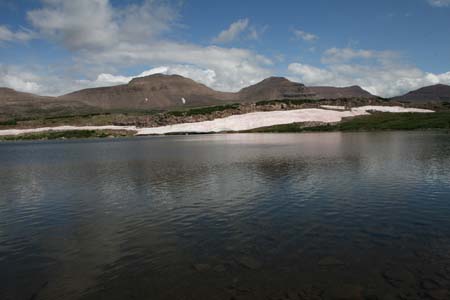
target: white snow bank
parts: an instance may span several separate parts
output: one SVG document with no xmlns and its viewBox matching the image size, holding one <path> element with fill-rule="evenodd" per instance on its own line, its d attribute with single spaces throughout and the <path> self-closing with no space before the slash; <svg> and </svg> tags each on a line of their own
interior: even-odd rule
<svg viewBox="0 0 450 300">
<path fill-rule="evenodd" d="M 403 112 L 432 113 L 431 110 L 397 107 L 375 106 L 365 106 L 352 109 L 349 111 L 338 111 L 323 109 L 304 109 L 285 111 L 257 112 L 240 115 L 236 115 L 224 118 L 201 122 L 179 124 L 153 128 L 143 128 L 138 131 L 138 135 L 175 133 L 184 132 L 213 132 L 236 131 L 241 131 L 270 126 L 306 122 L 316 122 L 331 123 L 340 122 L 343 118 L 364 115 L 369 115 L 368 111 L 374 111 L 398 113 Z"/>
<path fill-rule="evenodd" d="M 345 106 L 341 106 L 327 105 L 321 105 L 321 108 L 327 109 L 338 110 L 345 110 L 346 108 Z"/>
<path fill-rule="evenodd" d="M 330 110 L 318 109 L 300 109 L 298 110 L 262 112 L 257 112 L 239 115 L 235 115 L 215 120 L 193 123 L 187 123 L 151 128 L 143 128 L 139 130 L 138 135 L 161 134 L 183 132 L 213 132 L 236 131 L 243 131 L 263 127 L 301 122 L 321 122 L 328 123 L 339 122 L 345 117 L 350 117 L 366 113 L 349 111 L 339 112 Z"/>
<path fill-rule="evenodd" d="M 136 131 L 138 135 L 145 135 L 175 133 L 193 133 L 212 132 L 241 131 L 277 125 L 307 122 L 313 122 L 332 123 L 339 122 L 344 118 L 371 114 L 368 111 L 375 111 L 397 113 L 407 112 L 426 113 L 431 113 L 434 111 L 422 109 L 387 106 L 367 106 L 354 108 L 350 110 L 343 110 L 338 106 L 332 106 L 340 111 L 325 109 L 304 109 L 285 111 L 257 112 L 239 115 L 235 115 L 210 121 L 178 124 L 159 127 L 147 128 L 138 128 L 134 126 L 68 126 L 50 127 L 30 129 L 16 129 L 0 130 L 0 136 L 52 131 L 83 130 L 121 130 Z"/>
</svg>

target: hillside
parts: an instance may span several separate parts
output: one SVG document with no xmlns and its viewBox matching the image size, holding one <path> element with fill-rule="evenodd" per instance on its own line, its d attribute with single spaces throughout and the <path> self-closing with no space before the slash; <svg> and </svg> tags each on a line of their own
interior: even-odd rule
<svg viewBox="0 0 450 300">
<path fill-rule="evenodd" d="M 340 88 L 338 87 L 320 86 L 307 87 L 312 93 L 316 94 L 316 98 L 323 99 L 329 99 L 352 98 L 377 98 L 373 95 L 359 86 L 342 87 Z"/>
<path fill-rule="evenodd" d="M 438 84 L 436 85 L 424 87 L 414 91 L 412 91 L 402 96 L 392 98 L 392 100 L 399 101 L 405 101 L 421 103 L 426 102 L 450 102 L 450 85 Z"/>
<path fill-rule="evenodd" d="M 94 88 L 77 91 L 57 98 L 63 101 L 78 101 L 90 105 L 104 109 L 162 109 L 185 106 L 189 107 L 215 105 L 228 101 L 235 100 L 234 94 L 215 91 L 202 84 L 181 76 L 175 75 L 168 75 L 156 74 L 145 77 L 132 79 L 128 84 L 109 87 Z"/>
</svg>

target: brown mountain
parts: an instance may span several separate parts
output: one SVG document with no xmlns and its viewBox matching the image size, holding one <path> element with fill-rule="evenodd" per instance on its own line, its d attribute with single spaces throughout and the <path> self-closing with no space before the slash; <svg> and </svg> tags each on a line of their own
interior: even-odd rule
<svg viewBox="0 0 450 300">
<path fill-rule="evenodd" d="M 95 108 L 79 102 L 70 101 L 62 103 L 53 97 L 40 96 L 28 93 L 19 92 L 9 88 L 0 88 L 0 120 L 13 118 L 26 118 L 45 114 L 47 116 L 85 112 L 90 112 L 95 110 Z"/>
<path fill-rule="evenodd" d="M 218 105 L 233 102 L 254 102 L 264 100 L 293 99 L 327 99 L 376 97 L 358 87 L 339 88 L 327 87 L 308 87 L 281 77 L 274 77 L 268 78 L 254 85 L 244 88 L 236 93 L 222 92 L 216 91 L 204 85 L 187 78 L 177 75 L 168 75 L 156 74 L 145 77 L 132 79 L 128 84 L 108 87 L 85 89 L 58 97 L 44 97 L 31 94 L 18 92 L 11 89 L 4 88 L 0 89 L 0 115 L 12 115 L 16 116 L 40 114 L 51 115 L 55 114 L 86 113 L 108 110 L 168 109 L 186 106 L 191 107 Z"/>
<path fill-rule="evenodd" d="M 29 101 L 43 101 L 48 100 L 53 98 L 51 97 L 45 97 L 32 94 L 29 93 L 19 92 L 9 88 L 0 88 L 0 104 L 4 105 L 5 104 L 16 104 Z"/>
<path fill-rule="evenodd" d="M 311 98 L 315 96 L 305 85 L 299 83 L 293 82 L 285 78 L 281 77 L 270 77 L 254 85 L 244 88 L 236 94 L 238 100 L 245 101 L 255 101 L 266 100 L 289 99 L 300 99 Z"/>
<path fill-rule="evenodd" d="M 414 91 L 412 91 L 402 96 L 392 98 L 392 100 L 399 101 L 422 102 L 450 102 L 450 85 L 438 84 L 436 85 L 424 87 Z"/>
<path fill-rule="evenodd" d="M 127 84 L 109 87 L 94 88 L 82 90 L 58 97 L 61 101 L 78 101 L 104 109 L 162 109 L 183 106 L 188 106 L 192 107 L 199 106 L 216 105 L 228 101 L 235 100 L 235 95 L 231 93 L 218 92 L 204 85 L 187 78 L 177 75 L 168 75 L 156 74 L 145 77 L 133 79 Z"/>
<path fill-rule="evenodd" d="M 321 99 L 330 99 L 351 98 L 377 98 L 373 95 L 359 86 L 354 86 L 338 88 L 339 87 L 317 86 L 307 88 L 313 93 L 316 94 L 316 98 Z"/>
</svg>

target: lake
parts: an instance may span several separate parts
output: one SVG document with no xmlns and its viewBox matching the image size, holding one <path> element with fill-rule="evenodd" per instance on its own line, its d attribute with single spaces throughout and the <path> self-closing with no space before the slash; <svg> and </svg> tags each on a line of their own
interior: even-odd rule
<svg viewBox="0 0 450 300">
<path fill-rule="evenodd" d="M 175 136 L 95 140 L 18 142 L 0 144 L 0 299 L 295 299 L 449 299 L 450 281 L 450 135 L 445 133 L 390 132 L 382 133 L 257 134 Z"/>
</svg>

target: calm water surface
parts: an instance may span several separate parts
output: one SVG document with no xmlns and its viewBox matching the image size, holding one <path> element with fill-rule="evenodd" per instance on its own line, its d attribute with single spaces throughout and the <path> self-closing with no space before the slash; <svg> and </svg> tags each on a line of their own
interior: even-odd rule
<svg viewBox="0 0 450 300">
<path fill-rule="evenodd" d="M 450 279 L 450 135 L 443 133 L 395 133 L 388 133 L 260 135 L 215 135 L 139 138 L 133 139 L 6 143 L 0 145 L 0 299 L 336 299 L 449 299 Z"/>
</svg>

